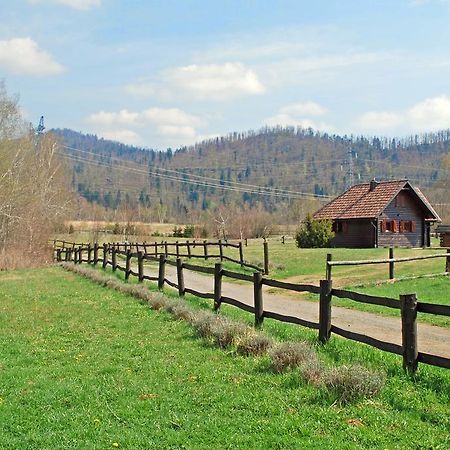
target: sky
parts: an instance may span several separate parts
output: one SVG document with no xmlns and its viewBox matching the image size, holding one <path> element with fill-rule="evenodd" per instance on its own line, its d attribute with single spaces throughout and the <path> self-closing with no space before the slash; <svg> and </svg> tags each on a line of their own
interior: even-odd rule
<svg viewBox="0 0 450 450">
<path fill-rule="evenodd" d="M 47 128 L 68 128 L 131 144 L 157 149 L 174 148 L 235 131 L 257 130 L 263 126 L 288 125 L 307 127 L 330 133 L 398 136 L 450 128 L 450 0 L 208 0 L 147 0 L 0 0 L 0 80 L 4 80 L 9 94 L 18 94 L 24 117 L 34 124 L 44 115 Z"/>
</svg>

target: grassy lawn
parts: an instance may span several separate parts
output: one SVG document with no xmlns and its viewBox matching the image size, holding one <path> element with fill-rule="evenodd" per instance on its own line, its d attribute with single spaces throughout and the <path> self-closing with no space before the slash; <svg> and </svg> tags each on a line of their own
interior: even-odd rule
<svg viewBox="0 0 450 450">
<path fill-rule="evenodd" d="M 275 374 L 268 369 L 268 358 L 242 358 L 229 351 L 217 350 L 196 337 L 188 325 L 171 320 L 165 313 L 156 313 L 128 296 L 100 286 L 58 268 L 0 273 L 0 445 L 1 449 L 54 448 L 106 449 L 111 448 L 190 448 L 194 449 L 229 448 L 424 448 L 447 449 L 450 444 L 450 372 L 421 365 L 415 383 L 402 373 L 400 358 L 355 343 L 333 338 L 327 346 L 317 348 L 322 359 L 329 364 L 348 364 L 358 362 L 387 373 L 387 385 L 378 397 L 339 407 L 329 393 L 305 383 L 295 373 Z M 267 320 L 265 331 L 280 340 L 304 338 L 312 342 L 315 335 L 308 330 Z M 223 312 L 248 320 L 250 315 L 225 307 Z M 187 301 L 199 307 L 211 307 L 209 302 L 189 297 Z"/>
</svg>

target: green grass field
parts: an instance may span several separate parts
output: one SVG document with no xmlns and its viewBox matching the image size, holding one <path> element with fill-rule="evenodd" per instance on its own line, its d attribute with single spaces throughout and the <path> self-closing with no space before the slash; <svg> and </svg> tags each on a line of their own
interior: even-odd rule
<svg viewBox="0 0 450 450">
<path fill-rule="evenodd" d="M 321 358 L 327 363 L 340 365 L 358 362 L 387 373 L 387 385 L 378 397 L 342 406 L 335 405 L 333 395 L 302 381 L 295 372 L 279 375 L 268 370 L 268 358 L 242 358 L 229 351 L 218 350 L 196 337 L 188 325 L 171 320 L 165 313 L 156 313 L 129 297 L 57 268 L 0 273 L 0 449 L 56 448 L 102 449 L 113 448 L 219 448 L 375 448 L 448 448 L 450 444 L 450 374 L 445 370 L 421 365 L 415 383 L 403 374 L 400 357 L 383 353 L 363 345 L 334 338 L 324 347 L 317 347 Z M 268 320 L 264 330 L 278 339 L 315 339 L 310 331 Z M 248 320 L 248 314 L 225 307 L 224 313 Z M 199 307 L 212 307 L 208 302 L 189 297 L 187 301 Z"/>
</svg>

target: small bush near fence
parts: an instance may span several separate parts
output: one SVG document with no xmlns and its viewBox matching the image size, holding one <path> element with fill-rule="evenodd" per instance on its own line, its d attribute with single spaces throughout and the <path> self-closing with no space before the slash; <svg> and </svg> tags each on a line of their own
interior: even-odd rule
<svg viewBox="0 0 450 450">
<path fill-rule="evenodd" d="M 323 248 L 330 247 L 331 241 L 335 235 L 332 229 L 332 221 L 328 220 L 315 220 L 309 215 L 308 215 L 297 232 L 295 238 L 297 247 L 304 248 Z"/>
</svg>

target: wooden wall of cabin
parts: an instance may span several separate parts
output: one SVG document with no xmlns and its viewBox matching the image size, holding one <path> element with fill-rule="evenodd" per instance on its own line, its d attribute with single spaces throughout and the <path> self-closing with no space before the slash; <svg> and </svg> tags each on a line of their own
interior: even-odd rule
<svg viewBox="0 0 450 450">
<path fill-rule="evenodd" d="M 375 243 L 374 239 L 376 232 L 375 228 L 370 220 L 348 220 L 342 222 L 342 231 L 336 232 L 333 240 L 332 245 L 336 247 L 363 248 L 369 248 L 374 247 Z"/>
<path fill-rule="evenodd" d="M 386 231 L 382 232 L 380 226 L 378 230 L 378 247 L 386 246 L 413 247 L 420 247 L 424 245 L 424 215 L 423 211 L 413 196 L 409 191 L 401 191 L 393 201 L 388 205 L 379 218 L 380 221 L 394 220 L 398 222 L 401 221 L 415 221 L 414 231 L 404 232 L 400 232 L 399 227 L 397 232 Z"/>
</svg>

